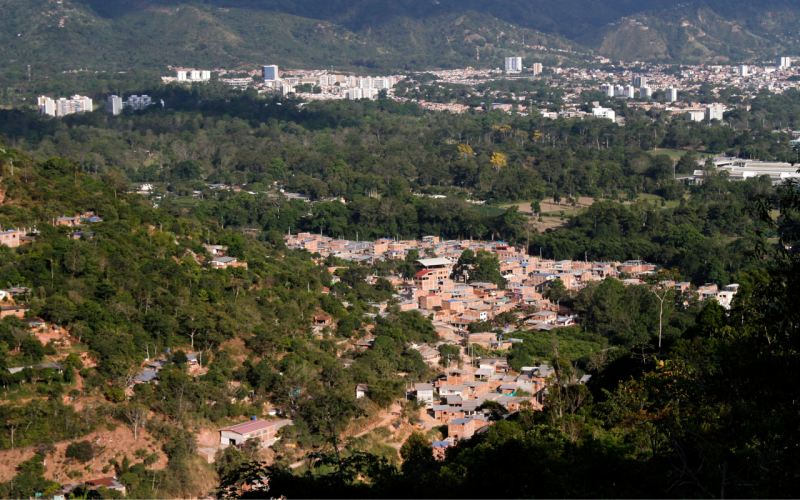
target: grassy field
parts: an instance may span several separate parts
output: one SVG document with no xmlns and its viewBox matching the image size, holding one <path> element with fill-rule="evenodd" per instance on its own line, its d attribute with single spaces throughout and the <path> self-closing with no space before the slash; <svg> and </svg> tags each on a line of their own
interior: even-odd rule
<svg viewBox="0 0 800 500">
<path fill-rule="evenodd" d="M 493 217 L 501 215 L 505 213 L 507 209 L 497 207 L 489 206 L 484 206 L 480 205 L 475 207 L 476 210 L 482 214 L 488 216 Z"/>
<path fill-rule="evenodd" d="M 654 156 L 661 155 L 665 155 L 669 156 L 674 159 L 682 158 L 689 150 L 663 149 L 657 149 L 659 150 L 648 151 L 647 153 Z M 713 153 L 706 151 L 696 151 L 701 157 L 713 156 Z"/>
</svg>

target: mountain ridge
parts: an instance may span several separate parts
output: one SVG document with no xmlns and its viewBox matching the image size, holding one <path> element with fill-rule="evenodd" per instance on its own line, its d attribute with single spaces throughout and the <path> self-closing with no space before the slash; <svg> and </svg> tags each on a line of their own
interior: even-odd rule
<svg viewBox="0 0 800 500">
<path fill-rule="evenodd" d="M 138 67 L 163 68 L 168 65 L 237 68 L 271 62 L 295 68 L 331 67 L 342 70 L 374 69 L 396 71 L 473 66 L 500 67 L 505 55 L 518 55 L 551 65 L 564 62 L 579 63 L 593 52 L 615 59 L 675 63 L 715 63 L 752 61 L 800 51 L 800 41 L 792 29 L 800 19 L 796 3 L 786 0 L 768 0 L 755 6 L 739 1 L 699 0 L 680 3 L 676 1 L 568 0 L 554 4 L 539 0 L 488 2 L 484 0 L 399 0 L 379 5 L 365 0 L 343 1 L 300 0 L 288 4 L 270 0 L 211 0 L 201 3 L 178 0 L 120 0 L 114 3 L 98 0 L 0 0 L 6 16 L 0 19 L 0 66 L 32 64 L 36 68 L 125 70 Z M 573 50 L 577 55 L 537 53 L 521 46 L 523 38 L 526 44 Z"/>
</svg>

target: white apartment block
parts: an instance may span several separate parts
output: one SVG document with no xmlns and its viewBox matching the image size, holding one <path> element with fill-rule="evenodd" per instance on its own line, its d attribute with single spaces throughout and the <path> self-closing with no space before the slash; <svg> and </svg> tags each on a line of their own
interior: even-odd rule
<svg viewBox="0 0 800 500">
<path fill-rule="evenodd" d="M 606 97 L 614 97 L 615 93 L 615 86 L 613 85 L 608 84 L 604 84 L 600 86 L 600 91 L 603 92 Z"/>
<path fill-rule="evenodd" d="M 378 77 L 373 79 L 373 87 L 376 89 L 387 89 L 387 90 L 392 88 L 394 84 L 393 78 L 389 77 Z"/>
<path fill-rule="evenodd" d="M 177 81 L 179 82 L 183 82 L 187 81 L 187 72 L 185 71 L 177 71 Z"/>
<path fill-rule="evenodd" d="M 123 107 L 123 102 L 121 97 L 114 95 L 112 95 L 107 98 L 106 107 L 106 112 L 113 115 L 117 115 L 121 114 Z"/>
<path fill-rule="evenodd" d="M 378 89 L 366 88 L 368 89 L 354 88 L 348 88 L 345 93 L 345 97 L 352 100 L 361 99 L 373 99 L 377 98 L 378 94 Z"/>
<path fill-rule="evenodd" d="M 57 117 L 61 117 L 71 114 L 78 113 L 91 112 L 93 109 L 92 99 L 84 96 L 74 95 L 70 99 L 62 98 L 55 100 L 45 96 L 40 96 L 37 100 L 39 108 L 41 114 Z"/>
<path fill-rule="evenodd" d="M 749 72 L 749 67 L 746 65 L 742 65 L 740 66 L 739 67 L 739 75 L 745 77 L 743 76 L 748 76 Z"/>
<path fill-rule="evenodd" d="M 636 88 L 631 85 L 629 85 L 624 87 L 623 92 L 623 96 L 629 99 L 633 99 L 635 96 L 635 92 Z"/>
<path fill-rule="evenodd" d="M 291 93 L 295 93 L 295 87 L 291 85 L 286 84 L 282 84 L 284 85 L 281 85 L 281 95 L 285 96 Z"/>
<path fill-rule="evenodd" d="M 647 77 L 637 75 L 632 77 L 632 85 L 639 88 L 648 86 L 647 85 Z"/>
<path fill-rule="evenodd" d="M 608 108 L 597 107 L 592 109 L 592 113 L 595 118 L 605 118 L 610 120 L 615 121 L 616 116 L 614 111 Z"/>
<path fill-rule="evenodd" d="M 534 76 L 541 74 L 543 71 L 543 67 L 542 63 L 534 63 L 531 68 L 532 71 Z"/>
<path fill-rule="evenodd" d="M 723 116 L 725 109 L 723 105 L 719 104 L 710 104 L 706 109 L 705 115 L 705 119 L 709 121 L 714 120 L 718 120 L 723 121 Z"/>
<path fill-rule="evenodd" d="M 522 61 L 522 57 L 505 57 L 505 71 L 511 73 L 517 73 L 521 72 L 523 68 Z"/>
<path fill-rule="evenodd" d="M 358 77 L 358 83 L 357 85 L 359 89 L 369 89 L 373 88 L 372 82 L 372 78 L 367 76 L 368 77 Z"/>
<path fill-rule="evenodd" d="M 650 98 L 652 97 L 652 89 L 648 86 L 644 86 L 639 89 L 641 99 Z"/>
<path fill-rule="evenodd" d="M 777 57 L 775 65 L 777 69 L 780 69 L 787 68 L 791 67 L 792 63 L 792 62 L 790 57 Z"/>
<path fill-rule="evenodd" d="M 678 100 L 678 89 L 675 87 L 671 86 L 665 89 L 665 98 L 667 102 L 674 102 Z"/>
</svg>

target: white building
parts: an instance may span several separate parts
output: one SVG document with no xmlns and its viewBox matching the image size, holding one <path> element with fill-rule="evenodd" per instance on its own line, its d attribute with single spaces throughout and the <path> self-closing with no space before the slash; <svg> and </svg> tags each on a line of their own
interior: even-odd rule
<svg viewBox="0 0 800 500">
<path fill-rule="evenodd" d="M 71 114 L 78 113 L 91 112 L 93 109 L 92 99 L 84 96 L 74 95 L 70 99 L 62 98 L 55 100 L 45 96 L 40 96 L 37 100 L 40 113 L 46 115 L 57 117 L 61 117 Z"/>
<path fill-rule="evenodd" d="M 678 89 L 675 87 L 671 86 L 665 89 L 665 98 L 667 102 L 674 102 L 678 100 Z"/>
<path fill-rule="evenodd" d="M 542 63 L 534 63 L 531 68 L 532 72 L 533 72 L 534 76 L 541 74 L 543 71 L 543 67 Z"/>
<path fill-rule="evenodd" d="M 780 69 L 787 68 L 791 67 L 792 62 L 790 57 L 777 57 L 775 65 L 777 69 Z"/>
<path fill-rule="evenodd" d="M 117 115 L 121 114 L 123 107 L 123 102 L 121 97 L 114 95 L 108 97 L 106 104 L 106 112 L 113 115 Z"/>
<path fill-rule="evenodd" d="M 700 122 L 705 118 L 707 111 L 700 109 L 690 109 L 686 110 L 686 114 L 691 121 Z"/>
<path fill-rule="evenodd" d="M 189 79 L 192 81 L 200 81 L 201 79 L 201 72 L 197 70 L 192 70 L 189 75 Z"/>
<path fill-rule="evenodd" d="M 639 88 L 648 86 L 647 85 L 647 78 L 644 76 L 641 76 L 637 75 L 632 77 L 632 85 Z"/>
<path fill-rule="evenodd" d="M 739 75 L 745 77 L 743 76 L 748 76 L 749 72 L 749 67 L 746 65 L 741 65 L 739 68 Z"/>
<path fill-rule="evenodd" d="M 262 69 L 263 77 L 265 81 L 273 81 L 279 79 L 279 69 L 277 65 L 269 65 L 267 66 L 263 66 Z"/>
<path fill-rule="evenodd" d="M 55 116 L 55 101 L 48 97 L 40 96 L 37 100 L 39 111 L 43 115 Z"/>
<path fill-rule="evenodd" d="M 257 439 L 261 441 L 262 446 L 271 446 L 280 438 L 276 436 L 277 431 L 282 427 L 286 425 L 291 425 L 291 421 L 274 421 L 270 422 L 261 420 L 254 420 L 220 429 L 220 444 L 228 445 L 241 446 L 249 439 Z"/>
<path fill-rule="evenodd" d="M 379 77 L 373 79 L 373 87 L 377 89 L 387 89 L 387 90 L 392 88 L 394 84 L 393 78 L 389 77 Z"/>
<path fill-rule="evenodd" d="M 652 97 L 652 89 L 648 86 L 644 86 L 639 89 L 641 99 L 650 98 Z"/>
<path fill-rule="evenodd" d="M 592 113 L 595 118 L 605 118 L 610 120 L 615 121 L 616 117 L 615 112 L 608 108 L 596 107 L 598 108 L 593 108 Z"/>
<path fill-rule="evenodd" d="M 295 87 L 287 84 L 283 84 L 282 86 L 281 84 L 281 93 L 284 97 L 285 96 L 291 93 L 295 93 Z"/>
<path fill-rule="evenodd" d="M 505 71 L 508 73 L 517 73 L 521 72 L 523 68 L 522 61 L 522 57 L 505 57 Z"/>
<path fill-rule="evenodd" d="M 358 77 L 358 83 L 357 85 L 359 89 L 369 89 L 373 88 L 372 82 L 372 78 L 368 76 L 366 77 Z"/>
<path fill-rule="evenodd" d="M 600 86 L 600 91 L 604 93 L 606 97 L 614 97 L 615 90 L 615 86 L 613 85 L 608 84 L 604 84 Z"/>
<path fill-rule="evenodd" d="M 722 121 L 724 112 L 725 109 L 723 105 L 719 104 L 711 104 L 706 108 L 705 115 L 705 119 L 709 121 L 718 120 Z"/>
<path fill-rule="evenodd" d="M 375 99 L 379 93 L 378 89 L 368 88 L 357 88 L 348 88 L 345 93 L 345 97 L 350 100 L 363 99 Z"/>
<path fill-rule="evenodd" d="M 187 72 L 185 71 L 177 71 L 177 81 L 179 82 L 183 82 L 187 81 Z"/>
<path fill-rule="evenodd" d="M 202 70 L 201 73 L 201 81 L 210 81 L 211 77 L 211 72 L 208 70 Z"/>
<path fill-rule="evenodd" d="M 624 91 L 623 96 L 629 99 L 633 99 L 635 96 L 635 92 L 636 88 L 632 85 L 624 86 L 623 93 Z"/>
</svg>

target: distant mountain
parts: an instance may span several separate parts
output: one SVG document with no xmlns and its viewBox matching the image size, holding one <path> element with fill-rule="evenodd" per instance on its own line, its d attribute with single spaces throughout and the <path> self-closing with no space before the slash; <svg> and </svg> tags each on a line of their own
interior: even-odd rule
<svg viewBox="0 0 800 500">
<path fill-rule="evenodd" d="M 693 63 L 720 62 L 718 63 L 756 61 L 778 55 L 800 55 L 800 37 L 797 33 L 797 24 L 800 19 L 800 2 L 764 2 L 746 3 L 734 1 L 730 2 L 701 2 L 641 13 L 623 18 L 596 31 L 577 38 L 581 42 L 597 49 L 599 53 L 619 59 Z"/>
<path fill-rule="evenodd" d="M 798 0 L 726 0 L 561 0 L 396 0 L 392 1 L 356 0 L 205 0 L 202 4 L 181 0 L 0 0 L 0 69 L 28 64 L 53 70 L 85 68 L 113 70 L 174 65 L 235 68 L 270 62 L 292 67 L 335 67 L 341 69 L 367 68 L 376 70 L 463 67 L 468 65 L 501 66 L 503 56 L 514 54 L 552 64 L 564 61 L 581 61 L 584 57 L 563 52 L 544 55 L 522 47 L 522 42 L 585 53 L 593 50 L 613 58 L 673 62 L 730 62 L 754 60 L 779 54 L 800 54 L 797 30 Z"/>
<path fill-rule="evenodd" d="M 335 17 L 324 11 L 314 19 L 276 10 L 252 7 L 246 2 L 237 2 L 240 6 L 186 4 L 168 1 L 149 2 L 54 0 L 0 0 L 0 8 L 5 13 L 0 19 L 0 65 L 31 63 L 38 67 L 59 70 L 85 68 L 108 70 L 173 65 L 232 68 L 273 62 L 290 67 L 397 69 L 444 68 L 483 64 L 502 65 L 502 57 L 511 54 L 527 55 L 520 43 L 586 51 L 575 43 L 556 35 L 546 35 L 531 29 L 516 27 L 486 14 L 467 10 L 449 12 L 439 9 L 434 17 L 404 15 L 403 11 L 391 12 L 391 22 L 367 23 L 368 16 L 357 23 L 336 22 L 326 19 Z M 561 53 L 550 58 L 552 63 L 569 56 Z"/>
</svg>

